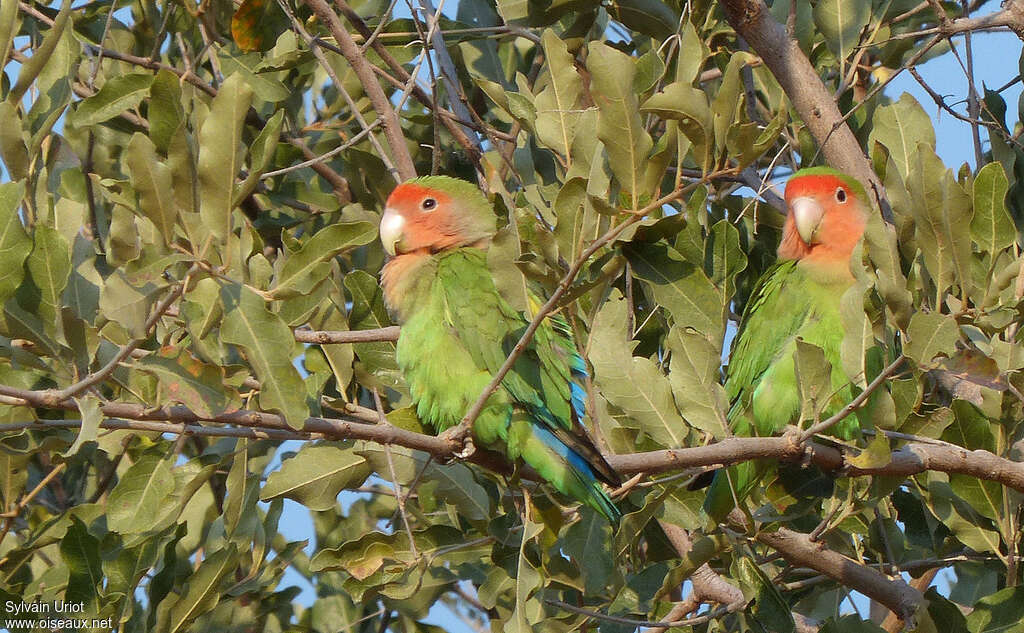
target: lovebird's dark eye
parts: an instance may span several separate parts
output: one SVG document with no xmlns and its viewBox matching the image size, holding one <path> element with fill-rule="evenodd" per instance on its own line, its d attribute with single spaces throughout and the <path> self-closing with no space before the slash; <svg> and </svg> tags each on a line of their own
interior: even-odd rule
<svg viewBox="0 0 1024 633">
<path fill-rule="evenodd" d="M 847 195 L 844 189 L 840 187 L 836 190 L 835 194 L 835 198 L 837 202 L 841 203 L 845 203 L 847 199 Z"/>
<path fill-rule="evenodd" d="M 432 198 L 427 198 L 422 201 L 421 206 L 422 210 L 426 211 L 430 211 L 437 207 L 437 201 Z"/>
</svg>

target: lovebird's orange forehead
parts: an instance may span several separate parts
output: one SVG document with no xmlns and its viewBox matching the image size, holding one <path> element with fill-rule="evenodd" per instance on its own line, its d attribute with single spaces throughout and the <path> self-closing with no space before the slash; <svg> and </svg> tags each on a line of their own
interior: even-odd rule
<svg viewBox="0 0 1024 633">
<path fill-rule="evenodd" d="M 847 194 L 852 196 L 853 192 L 848 184 L 838 177 L 830 174 L 819 174 L 793 178 L 786 184 L 785 199 L 791 200 L 797 197 L 819 194 L 825 194 L 831 196 L 839 188 L 843 188 Z"/>
<path fill-rule="evenodd" d="M 433 198 L 440 204 L 444 204 L 451 201 L 450 196 L 446 193 L 437 189 L 424 186 L 418 183 L 404 183 L 395 188 L 387 200 L 387 206 L 398 208 L 406 208 L 410 206 L 418 207 L 422 200 L 427 197 Z"/>
</svg>

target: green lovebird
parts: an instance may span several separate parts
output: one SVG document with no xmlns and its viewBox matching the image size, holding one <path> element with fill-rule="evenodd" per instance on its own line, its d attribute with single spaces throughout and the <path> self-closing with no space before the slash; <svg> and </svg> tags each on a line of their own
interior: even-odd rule
<svg viewBox="0 0 1024 633">
<path fill-rule="evenodd" d="M 440 433 L 459 423 L 499 369 L 533 317 L 516 311 L 500 296 L 486 261 L 486 250 L 496 231 L 496 214 L 479 188 L 462 180 L 441 176 L 426 176 L 400 184 L 389 196 L 380 225 L 380 237 L 386 251 L 392 256 L 381 272 L 385 301 L 402 325 L 395 358 L 408 383 L 418 416 Z M 548 316 L 473 423 L 474 442 L 505 454 L 514 464 L 520 458 L 560 492 L 597 510 L 614 524 L 621 515 L 600 484 L 620 485 L 619 475 L 604 459 L 582 426 L 587 365 L 577 353 L 568 324 L 559 316 Z"/>
<path fill-rule="evenodd" d="M 801 405 L 794 359 L 798 339 L 820 347 L 832 368 L 830 379 L 833 395 L 823 413 L 827 417 L 839 411 L 852 398 L 851 385 L 841 368 L 840 351 L 844 333 L 840 313 L 840 299 L 855 281 L 848 264 L 854 249 L 863 234 L 869 211 L 864 189 L 855 180 L 832 168 L 818 167 L 798 171 L 787 183 L 785 197 L 788 211 L 776 262 L 758 281 L 746 305 L 731 351 L 724 386 L 731 405 L 727 418 L 735 436 L 764 436 L 779 435 L 787 425 L 800 423 Z M 703 505 L 708 516 L 719 522 L 750 494 L 768 468 L 756 462 L 746 462 L 716 472 Z M 858 421 L 850 415 L 828 432 L 849 440 L 858 430 Z"/>
</svg>

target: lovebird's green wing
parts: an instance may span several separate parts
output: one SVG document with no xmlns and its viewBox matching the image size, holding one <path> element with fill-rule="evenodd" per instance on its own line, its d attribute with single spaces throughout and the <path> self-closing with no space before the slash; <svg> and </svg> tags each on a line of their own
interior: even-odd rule
<svg viewBox="0 0 1024 633">
<path fill-rule="evenodd" d="M 614 522 L 619 514 L 598 481 L 617 485 L 618 477 L 590 441 L 580 423 L 583 416 L 585 364 L 576 352 L 567 323 L 554 316 L 542 323 L 486 408 L 474 423 L 474 434 L 484 445 L 503 446 L 510 459 L 521 458 L 559 491 L 591 506 Z M 437 290 L 443 294 L 444 315 L 439 327 L 445 327 L 477 367 L 491 377 L 497 372 L 529 324 L 529 320 L 503 300 L 497 290 L 482 251 L 475 249 L 459 249 L 438 257 Z"/>
<path fill-rule="evenodd" d="M 731 350 L 725 386 L 730 402 L 729 421 L 733 434 L 739 436 L 770 436 L 780 433 L 786 425 L 799 423 L 801 404 L 795 374 L 794 355 L 797 338 L 820 347 L 833 367 L 832 384 L 837 395 L 825 413 L 842 405 L 847 380 L 839 367 L 843 331 L 839 309 L 839 300 L 849 283 L 821 283 L 806 274 L 796 260 L 778 262 L 762 276 L 748 301 Z M 705 498 L 704 509 L 711 518 L 719 522 L 752 491 L 766 471 L 765 466 L 756 462 L 746 462 L 717 472 Z M 836 435 L 848 436 L 857 422 L 850 417 L 846 426 L 836 429 Z"/>
</svg>

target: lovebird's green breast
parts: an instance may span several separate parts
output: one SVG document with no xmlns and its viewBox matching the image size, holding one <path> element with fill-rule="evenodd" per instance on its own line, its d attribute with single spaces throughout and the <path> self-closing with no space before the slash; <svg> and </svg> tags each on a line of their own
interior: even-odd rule
<svg viewBox="0 0 1024 633">
<path fill-rule="evenodd" d="M 457 424 L 491 379 L 486 363 L 481 363 L 481 349 L 470 351 L 468 337 L 475 338 L 486 331 L 497 337 L 489 343 L 495 350 L 495 359 L 501 352 L 501 341 L 509 330 L 494 316 L 501 314 L 501 301 L 487 267 L 483 251 L 473 248 L 460 248 L 431 256 L 409 273 L 408 288 L 399 308 L 404 318 L 402 333 L 397 345 L 396 359 L 404 374 L 421 419 L 440 431 Z M 475 332 L 462 330 L 458 326 L 466 319 L 479 321 Z M 495 405 L 503 400 L 500 391 L 491 398 Z"/>
<path fill-rule="evenodd" d="M 841 368 L 840 351 L 844 333 L 840 313 L 840 297 L 852 284 L 852 279 L 844 276 L 832 278 L 809 274 L 805 266 L 796 261 L 782 261 L 764 276 L 748 302 L 742 323 L 731 352 L 725 388 L 732 405 L 729 416 L 731 422 L 745 413 L 752 417 L 758 436 L 778 434 L 787 424 L 798 424 L 801 404 L 794 363 L 797 339 L 820 347 L 832 367 L 831 382 L 835 394 L 824 415 L 831 415 L 849 400 L 848 381 Z M 857 422 L 852 417 L 833 431 L 840 436 L 848 436 Z"/>
</svg>

